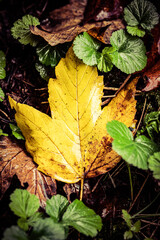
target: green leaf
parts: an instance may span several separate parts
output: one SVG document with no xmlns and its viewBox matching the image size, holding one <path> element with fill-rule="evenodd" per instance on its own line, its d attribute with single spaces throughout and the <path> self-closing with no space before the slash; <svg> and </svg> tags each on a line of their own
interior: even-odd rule
<svg viewBox="0 0 160 240">
<path fill-rule="evenodd" d="M 54 223 L 52 219 L 50 218 L 46 218 L 48 219 L 42 219 L 37 221 L 34 225 L 33 230 L 30 237 L 30 240 L 62 240 L 66 239 L 66 235 L 64 227 L 60 224 L 58 223 Z"/>
<path fill-rule="evenodd" d="M 16 21 L 11 29 L 12 36 L 16 39 L 18 39 L 20 43 L 24 44 L 25 45 L 29 44 L 33 46 L 36 46 L 39 41 L 39 37 L 32 34 L 30 30 L 30 26 L 36 26 L 40 24 L 39 20 L 31 15 L 26 15 L 22 17 L 23 18 Z"/>
<path fill-rule="evenodd" d="M 47 200 L 46 203 L 46 212 L 50 217 L 54 219 L 55 222 L 57 222 L 61 220 L 62 216 L 66 210 L 67 206 L 68 208 L 69 203 L 68 200 L 63 196 L 58 194 L 52 197 L 52 198 Z"/>
<path fill-rule="evenodd" d="M 2 102 L 4 100 L 5 96 L 5 95 L 1 87 L 0 88 L 0 102 Z"/>
<path fill-rule="evenodd" d="M 47 66 L 55 67 L 58 63 L 60 59 L 64 56 L 64 53 L 62 51 L 60 52 L 57 47 L 49 46 L 51 45 L 44 43 L 46 44 L 42 44 L 38 47 L 36 49 L 37 54 L 39 58 L 39 61 L 43 64 Z"/>
<path fill-rule="evenodd" d="M 42 218 L 42 213 L 38 212 L 35 212 L 34 215 L 33 215 L 30 217 L 26 219 L 27 218 L 19 218 L 17 222 L 18 226 L 25 231 L 27 231 L 29 227 L 30 226 L 34 226 L 34 225 L 38 220 Z"/>
<path fill-rule="evenodd" d="M 0 67 L 5 68 L 6 66 L 6 58 L 4 52 L 0 50 Z"/>
<path fill-rule="evenodd" d="M 2 240 L 28 240 L 27 234 L 22 230 L 18 227 L 17 226 L 13 226 L 11 227 L 6 229 L 4 233 L 4 238 L 3 236 Z"/>
<path fill-rule="evenodd" d="M 50 78 L 50 74 L 48 73 L 51 72 L 47 69 L 49 68 L 47 67 L 42 64 L 37 62 L 35 65 L 36 70 L 38 71 L 42 79 L 43 79 L 48 82 L 49 78 Z"/>
<path fill-rule="evenodd" d="M 131 216 L 126 210 L 122 209 L 122 216 L 125 221 L 127 224 L 130 229 L 132 225 L 131 219 Z"/>
<path fill-rule="evenodd" d="M 155 7 L 150 1 L 144 0 L 134 0 L 125 8 L 124 9 L 124 18 L 128 25 L 132 26 L 136 26 L 140 25 L 141 27 L 145 29 L 150 30 L 157 24 L 159 20 L 159 16 Z"/>
<path fill-rule="evenodd" d="M 2 129 L 0 127 L 0 136 L 8 136 L 8 134 L 4 133 Z"/>
<path fill-rule="evenodd" d="M 150 157 L 148 161 L 149 163 L 149 168 L 152 172 L 153 170 L 153 175 L 155 179 L 160 179 L 160 152 L 157 152 L 155 153 L 151 156 Z"/>
<path fill-rule="evenodd" d="M 85 206 L 83 202 L 77 199 L 71 203 L 64 214 L 62 218 L 62 223 L 66 226 L 71 226 L 81 233 L 85 234 L 85 235 L 93 237 L 97 235 L 97 230 L 100 231 L 102 227 L 102 221 L 99 215 L 95 215 L 97 214 L 91 209 L 86 206 Z"/>
<path fill-rule="evenodd" d="M 143 37 L 145 35 L 145 31 L 138 28 L 138 26 L 128 26 L 126 27 L 128 32 L 128 33 L 132 35 L 133 36 Z"/>
<path fill-rule="evenodd" d="M 27 219 L 23 218 L 19 218 L 17 222 L 17 224 L 22 230 L 27 231 L 29 227 L 29 225 L 27 221 Z"/>
<path fill-rule="evenodd" d="M 17 139 L 21 140 L 25 140 L 23 136 L 19 127 L 13 124 L 9 124 L 10 127 L 12 131 L 13 136 Z"/>
<path fill-rule="evenodd" d="M 126 231 L 124 234 L 124 238 L 125 240 L 128 239 L 132 239 L 133 238 L 133 234 L 132 231 L 128 230 L 130 231 Z"/>
<path fill-rule="evenodd" d="M 0 79 L 4 79 L 6 76 L 6 72 L 4 68 L 2 67 L 0 67 Z"/>
<path fill-rule="evenodd" d="M 112 60 L 112 55 L 109 54 L 112 53 L 115 51 L 115 48 L 111 47 L 105 47 L 102 51 L 101 55 L 100 53 L 100 58 L 98 58 L 98 65 L 97 65 L 99 70 L 102 71 L 106 72 L 111 71 L 112 67 L 113 67 Z"/>
<path fill-rule="evenodd" d="M 82 34 L 76 37 L 73 43 L 73 49 L 75 54 L 79 59 L 83 60 L 84 63 L 90 66 L 96 65 L 98 60 L 99 57 L 100 59 L 100 54 L 97 50 L 100 48 L 101 44 L 92 37 L 86 32 L 84 32 L 82 36 Z"/>
<path fill-rule="evenodd" d="M 112 121 L 107 123 L 107 130 L 109 134 L 110 134 L 113 139 L 119 139 L 121 142 L 121 138 L 123 140 L 124 138 L 128 140 L 132 140 L 131 141 L 133 140 L 133 135 L 131 131 L 130 131 L 126 125 L 116 120 L 112 120 Z"/>
<path fill-rule="evenodd" d="M 111 136 L 114 140 L 112 143 L 112 148 L 126 161 L 130 164 L 131 164 L 139 168 L 146 170 L 148 169 L 148 160 L 149 156 L 153 154 L 154 152 L 158 150 L 158 146 L 152 141 L 146 137 L 144 136 L 139 136 L 134 140 L 129 139 L 130 137 L 129 138 L 130 133 L 129 132 L 130 130 L 128 129 L 128 133 L 126 133 L 127 129 L 124 125 L 124 124 L 115 120 L 111 121 L 110 124 L 107 124 L 107 131 Z M 120 128 L 121 129 L 125 130 L 121 132 Z M 116 134 L 116 130 L 117 128 L 117 132 Z"/>
<path fill-rule="evenodd" d="M 136 221 L 134 225 L 130 228 L 130 230 L 136 233 L 138 233 L 139 232 L 141 227 L 141 223 L 139 219 L 138 221 Z"/>
<path fill-rule="evenodd" d="M 157 138 L 160 131 L 160 121 L 159 119 L 160 115 L 160 111 L 157 111 L 149 113 L 145 116 L 144 121 L 145 126 L 146 124 L 146 129 L 151 139 L 156 141 L 156 137 Z"/>
<path fill-rule="evenodd" d="M 130 74 L 134 72 L 142 70 L 146 65 L 147 61 L 147 59 L 146 54 L 145 56 L 146 50 L 143 41 L 140 39 L 132 36 L 128 34 L 122 29 L 119 30 L 114 32 L 113 32 L 111 37 L 110 40 L 111 45 L 115 48 L 116 48 L 116 51 L 111 54 L 113 58 L 112 63 L 118 68 L 122 71 L 128 74 Z"/>
<path fill-rule="evenodd" d="M 22 218 L 27 218 L 33 215 L 38 209 L 40 205 L 39 202 L 39 200 L 36 195 L 32 194 L 31 194 L 26 190 L 17 189 L 10 195 L 11 203 L 9 205 L 10 209 L 14 212 L 14 214 Z"/>
</svg>

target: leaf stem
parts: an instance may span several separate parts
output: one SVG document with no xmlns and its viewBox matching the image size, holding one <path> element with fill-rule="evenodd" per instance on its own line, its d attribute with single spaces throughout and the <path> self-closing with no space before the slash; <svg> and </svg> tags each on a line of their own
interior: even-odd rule
<svg viewBox="0 0 160 240">
<path fill-rule="evenodd" d="M 83 198 L 83 194 L 84 180 L 84 175 L 81 179 L 81 183 L 80 196 L 80 200 L 81 202 Z"/>
<path fill-rule="evenodd" d="M 131 199 L 133 202 L 133 186 L 131 172 L 130 166 L 127 162 L 128 171 L 129 175 L 129 179 L 131 192 Z"/>
</svg>

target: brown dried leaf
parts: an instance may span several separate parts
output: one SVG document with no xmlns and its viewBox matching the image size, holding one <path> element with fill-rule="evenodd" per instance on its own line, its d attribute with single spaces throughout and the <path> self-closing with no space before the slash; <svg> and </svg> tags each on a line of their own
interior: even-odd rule
<svg viewBox="0 0 160 240">
<path fill-rule="evenodd" d="M 143 90 L 144 91 L 150 91 L 156 88 L 158 88 L 158 87 L 160 84 L 160 59 L 154 66 L 144 73 L 144 77 L 145 75 L 148 79 L 148 82 L 146 86 Z"/>
<path fill-rule="evenodd" d="M 54 46 L 60 43 L 69 42 L 73 40 L 79 33 L 88 31 L 89 30 L 93 28 L 103 28 L 107 26 L 113 26 L 116 31 L 117 29 L 118 28 L 115 29 L 115 23 L 112 23 L 112 21 L 106 21 L 96 22 L 96 21 L 92 19 L 92 21 L 87 19 L 88 18 L 86 8 L 87 4 L 87 0 L 80 1 L 78 0 L 71 0 L 70 3 L 59 9 L 56 9 L 50 13 L 50 17 L 52 20 L 54 24 L 53 26 L 42 26 L 41 24 L 41 29 L 33 25 L 30 29 L 33 34 L 38 35 L 44 38 L 50 45 Z M 107 14 L 105 18 L 106 19 L 111 18 L 109 17 L 107 18 Z M 102 20 L 102 17 L 99 19 Z"/>
<path fill-rule="evenodd" d="M 100 41 L 106 44 L 110 44 L 110 38 L 113 32 L 118 30 L 120 29 L 124 29 L 125 27 L 121 19 L 119 19 L 115 20 L 111 21 L 111 22 L 107 27 L 103 28 L 94 28 L 88 31 L 89 34 Z"/>
<path fill-rule="evenodd" d="M 16 174 L 23 187 L 26 182 L 28 185 L 27 190 L 31 193 L 37 195 L 40 200 L 41 204 L 43 208 L 47 199 L 48 198 L 55 194 L 56 194 L 56 181 L 50 177 L 45 175 L 37 170 L 37 167 L 35 163 L 33 163 L 32 158 L 29 156 L 27 154 L 17 143 L 12 141 L 8 138 L 3 136 L 0 140 L 0 154 L 1 158 L 0 165 L 0 170 L 1 174 L 0 179 L 1 193 L 1 197 L 3 196 L 5 192 L 9 187 L 11 183 L 12 177 Z"/>
</svg>

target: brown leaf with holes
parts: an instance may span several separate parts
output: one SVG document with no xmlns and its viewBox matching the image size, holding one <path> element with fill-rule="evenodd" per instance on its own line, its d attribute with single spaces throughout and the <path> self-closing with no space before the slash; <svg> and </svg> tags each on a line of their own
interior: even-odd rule
<svg viewBox="0 0 160 240">
<path fill-rule="evenodd" d="M 15 174 L 16 174 L 22 186 L 26 183 L 28 184 L 27 190 L 31 193 L 37 195 L 40 200 L 41 204 L 43 208 L 47 199 L 56 194 L 56 181 L 50 177 L 45 175 L 37 170 L 37 167 L 35 163 L 33 163 L 32 159 L 23 149 L 23 148 L 18 145 L 16 141 L 11 140 L 7 137 L 1 137 L 0 142 L 0 157 L 1 155 L 0 162 L 0 170 L 1 174 L 0 178 L 1 196 L 2 197 L 11 184 L 12 178 Z"/>
<path fill-rule="evenodd" d="M 144 73 L 144 76 L 147 77 L 148 81 L 147 85 L 146 86 L 143 90 L 144 91 L 150 91 L 156 88 L 158 88 L 158 87 L 160 84 L 160 59 L 154 66 Z"/>
<path fill-rule="evenodd" d="M 46 24 L 45 26 L 41 24 L 40 28 L 39 28 L 35 26 L 31 26 L 30 29 L 33 34 L 38 35 L 44 38 L 50 45 L 54 46 L 60 43 L 69 42 L 73 40 L 79 33 L 88 31 L 89 30 L 93 28 L 103 28 L 107 26 L 113 26 L 114 24 L 110 21 L 98 21 L 92 20 L 94 19 L 88 21 L 87 18 L 87 0 L 81 0 L 83 1 L 75 0 L 70 1 L 70 2 L 70 3 L 64 6 L 59 9 L 56 9 L 50 13 L 50 18 L 52 19 L 53 25 L 51 26 Z M 102 16 L 101 19 L 102 20 Z"/>
</svg>

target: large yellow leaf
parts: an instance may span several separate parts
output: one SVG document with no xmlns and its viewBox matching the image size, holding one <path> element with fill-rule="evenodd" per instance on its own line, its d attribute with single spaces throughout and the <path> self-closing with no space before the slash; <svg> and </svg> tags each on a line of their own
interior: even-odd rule
<svg viewBox="0 0 160 240">
<path fill-rule="evenodd" d="M 16 110 L 15 118 L 26 140 L 26 147 L 38 165 L 38 169 L 48 175 L 58 180 L 70 183 L 74 183 L 85 177 L 93 177 L 105 172 L 114 167 L 121 158 L 112 150 L 111 145 L 112 140 L 107 133 L 106 128 L 106 123 L 114 119 L 120 120 L 128 126 L 132 125 L 134 121 L 136 100 L 135 102 L 134 97 L 136 80 L 131 83 L 124 89 L 112 100 L 108 106 L 101 110 L 101 100 L 103 93 L 103 77 L 98 75 L 96 67 L 91 67 L 84 64 L 75 57 L 72 48 L 70 48 L 65 59 L 61 59 L 56 69 L 56 79 L 50 79 L 48 84 L 49 92 L 49 102 L 51 110 L 51 117 L 37 110 L 30 106 L 24 104 L 16 103 L 13 99 L 9 99 L 12 108 Z"/>
</svg>

